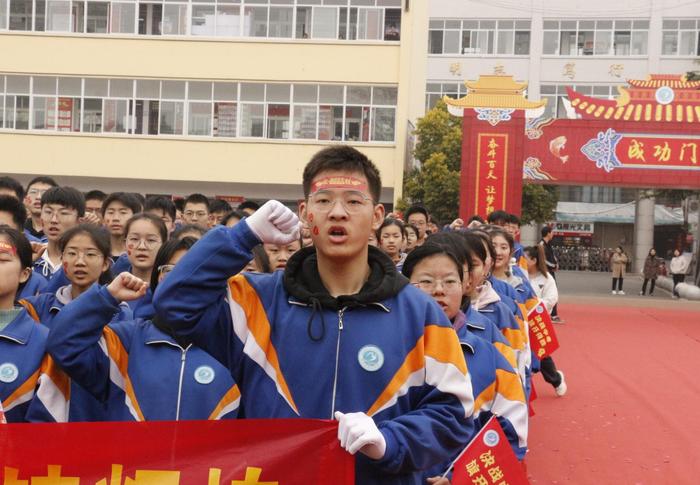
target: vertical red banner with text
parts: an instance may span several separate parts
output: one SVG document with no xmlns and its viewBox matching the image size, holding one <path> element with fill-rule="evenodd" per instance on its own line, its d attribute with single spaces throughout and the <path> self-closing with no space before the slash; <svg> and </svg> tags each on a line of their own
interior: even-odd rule
<svg viewBox="0 0 700 485">
<path fill-rule="evenodd" d="M 508 192 L 507 168 L 509 138 L 507 134 L 491 133 L 480 133 L 477 135 L 476 180 L 474 191 L 476 213 L 485 218 L 491 213 L 506 206 L 506 196 Z"/>
</svg>

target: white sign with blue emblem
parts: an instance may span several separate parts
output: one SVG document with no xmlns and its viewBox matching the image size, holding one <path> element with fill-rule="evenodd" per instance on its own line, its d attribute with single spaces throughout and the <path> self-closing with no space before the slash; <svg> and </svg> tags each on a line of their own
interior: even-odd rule
<svg viewBox="0 0 700 485">
<path fill-rule="evenodd" d="M 0 365 L 0 382 L 7 383 L 12 383 L 17 379 L 19 375 L 19 371 L 16 365 L 12 363 L 4 363 Z"/>
<path fill-rule="evenodd" d="M 215 372 L 213 368 L 209 366 L 203 365 L 205 366 L 200 366 L 195 370 L 194 375 L 195 380 L 199 383 L 204 385 L 209 384 L 214 380 L 215 376 Z"/>
<path fill-rule="evenodd" d="M 662 86 L 656 90 L 655 94 L 655 98 L 658 103 L 662 105 L 667 105 L 673 102 L 675 96 L 675 92 L 671 87 L 667 86 Z"/>
<path fill-rule="evenodd" d="M 377 371 L 383 366 L 384 360 L 384 355 L 381 349 L 375 345 L 366 345 L 359 350 L 358 355 L 358 361 L 361 367 L 365 370 L 371 372 Z"/>
</svg>

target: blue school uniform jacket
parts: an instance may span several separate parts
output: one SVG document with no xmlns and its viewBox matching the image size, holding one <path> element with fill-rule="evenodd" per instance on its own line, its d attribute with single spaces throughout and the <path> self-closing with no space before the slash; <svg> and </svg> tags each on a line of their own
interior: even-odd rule
<svg viewBox="0 0 700 485">
<path fill-rule="evenodd" d="M 19 314 L 4 330 L 0 331 L 0 400 L 9 423 L 26 422 L 66 422 L 68 415 L 68 401 L 70 397 L 68 379 L 46 352 L 46 343 L 49 329 L 36 323 L 26 310 L 22 310 Z"/>
<path fill-rule="evenodd" d="M 359 294 L 332 298 L 319 280 L 315 248 L 303 248 L 290 259 L 284 272 L 238 274 L 252 258 L 251 249 L 260 242 L 244 221 L 231 228 L 219 227 L 210 230 L 178 263 L 155 291 L 154 305 L 159 316 L 180 334 L 191 338 L 229 368 L 241 387 L 242 413 L 246 418 L 310 418 L 333 419 L 334 411 L 366 413 L 374 419 L 387 442 L 385 457 L 374 462 L 358 452 L 356 463 L 356 484 L 421 484 L 421 470 L 442 462 L 464 447 L 473 434 L 473 399 L 470 378 L 456 335 L 439 306 L 397 272 L 392 260 L 377 249 L 369 247 L 370 278 Z"/>
<path fill-rule="evenodd" d="M 50 329 L 53 327 L 55 317 L 61 312 L 72 302 L 70 285 L 60 288 L 54 293 L 45 293 L 38 296 L 25 299 L 20 302 L 34 319 Z M 106 407 L 75 381 L 70 381 L 71 397 L 68 420 L 72 422 L 93 421 L 102 421 L 107 420 Z M 113 321 L 132 320 L 132 312 L 126 303 L 122 303 L 112 317 Z"/>
<path fill-rule="evenodd" d="M 30 297 L 38 295 L 46 291 L 46 288 L 48 284 L 47 280 L 40 274 L 36 272 L 32 271 L 31 275 L 27 282 L 22 285 L 20 291 L 17 296 L 17 300 L 19 300 Z"/>
<path fill-rule="evenodd" d="M 233 418 L 237 417 L 240 393 L 228 370 L 200 348 L 190 344 L 180 343 L 156 327 L 152 322 L 140 320 L 115 322 L 105 326 L 121 306 L 109 293 L 105 287 L 94 286 L 57 315 L 49 336 L 48 350 L 70 377 L 106 406 L 108 421 L 195 420 Z"/>
</svg>

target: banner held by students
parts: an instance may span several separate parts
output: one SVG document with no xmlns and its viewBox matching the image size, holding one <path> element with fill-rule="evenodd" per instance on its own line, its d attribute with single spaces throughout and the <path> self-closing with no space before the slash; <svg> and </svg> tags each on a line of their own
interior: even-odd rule
<svg viewBox="0 0 700 485">
<path fill-rule="evenodd" d="M 50 483 L 77 485 L 114 485 L 131 484 L 188 485 L 192 484 L 213 485 L 255 484 L 280 485 L 303 483 L 331 483 L 341 485 L 354 485 L 354 457 L 340 448 L 337 436 L 337 422 L 301 419 L 267 420 L 193 421 L 171 422 L 160 421 L 140 422 L 45 424 L 6 424 L 0 434 L 0 455 L 2 459 L 0 482 L 5 484 Z M 41 453 L 37 454 L 29 443 L 41 443 Z"/>
<path fill-rule="evenodd" d="M 530 343 L 532 351 L 538 359 L 551 355 L 555 350 L 559 348 L 559 344 L 550 315 L 542 301 L 541 301 L 527 314 L 527 319 L 529 326 Z"/>
<path fill-rule="evenodd" d="M 529 485 L 523 465 L 517 459 L 496 417 L 494 415 L 472 440 L 455 462 L 452 485 L 488 485 L 492 484 L 523 485 Z"/>
</svg>

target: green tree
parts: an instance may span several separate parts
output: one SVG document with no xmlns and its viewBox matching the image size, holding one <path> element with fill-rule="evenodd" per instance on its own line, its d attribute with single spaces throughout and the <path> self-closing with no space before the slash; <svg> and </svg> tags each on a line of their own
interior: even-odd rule
<svg viewBox="0 0 700 485">
<path fill-rule="evenodd" d="M 461 158 L 462 132 L 462 122 L 461 118 L 450 115 L 444 102 L 440 100 L 435 107 L 426 113 L 424 117 L 418 120 L 415 132 L 418 140 L 413 155 L 421 162 L 421 166 L 405 175 L 403 187 L 403 197 L 397 204 L 397 210 L 405 210 L 410 204 L 423 203 L 439 222 L 448 223 L 458 217 L 459 205 L 459 185 Z M 555 187 L 523 184 L 522 221 L 527 222 L 533 221 L 540 222 L 552 220 L 558 199 Z"/>
<path fill-rule="evenodd" d="M 525 224 L 532 222 L 543 223 L 554 219 L 558 198 L 557 190 L 555 186 L 548 186 L 536 184 L 528 184 L 524 183 L 522 194 L 522 208 L 521 221 Z"/>
</svg>

